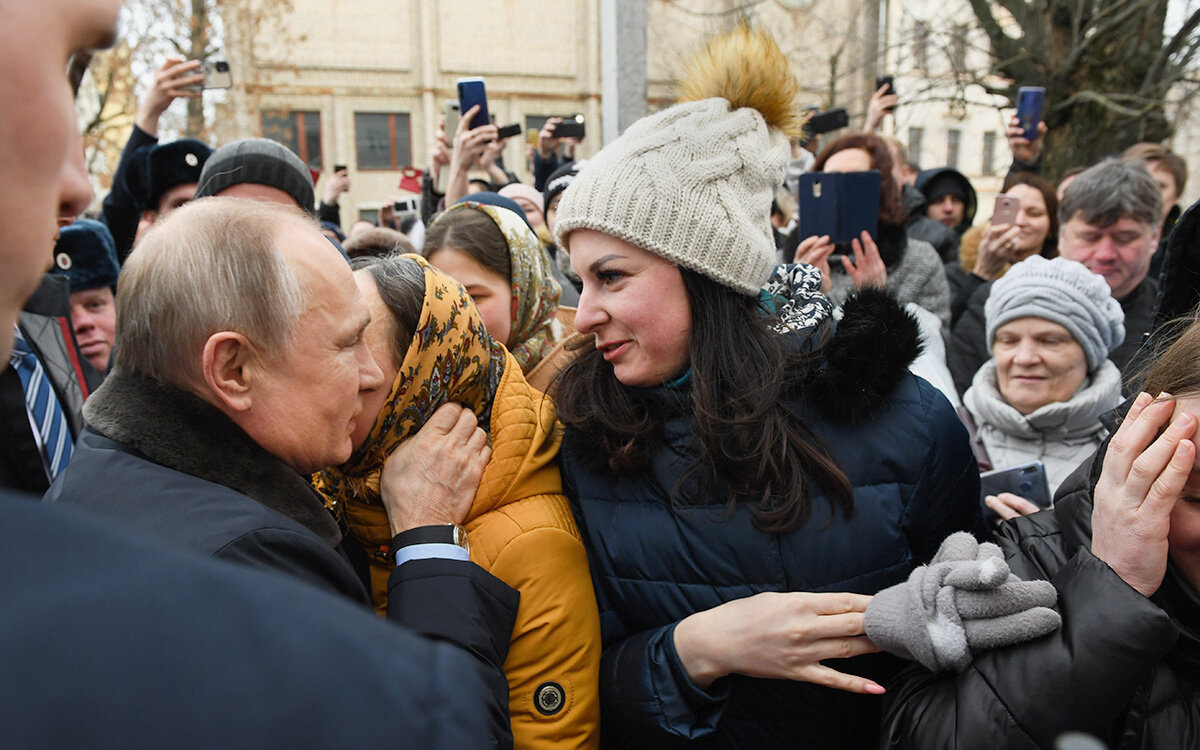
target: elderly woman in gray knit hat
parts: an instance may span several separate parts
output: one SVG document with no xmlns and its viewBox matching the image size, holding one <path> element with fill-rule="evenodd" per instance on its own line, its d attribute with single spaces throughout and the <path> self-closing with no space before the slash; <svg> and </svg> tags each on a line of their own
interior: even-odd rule
<svg viewBox="0 0 1200 750">
<path fill-rule="evenodd" d="M 1106 357 L 1124 338 L 1123 312 L 1103 279 L 1076 261 L 1034 256 L 1015 265 L 994 286 L 985 306 L 986 330 L 992 358 L 982 366 L 962 399 L 976 426 L 975 446 L 981 469 L 1003 469 L 1038 460 L 1044 465 L 1052 493 L 1079 464 L 1094 453 L 1107 433 L 1099 418 L 1121 401 L 1121 371 Z M 1039 510 L 1037 506 L 1008 492 L 987 499 L 987 505 L 1005 519 Z"/>
</svg>

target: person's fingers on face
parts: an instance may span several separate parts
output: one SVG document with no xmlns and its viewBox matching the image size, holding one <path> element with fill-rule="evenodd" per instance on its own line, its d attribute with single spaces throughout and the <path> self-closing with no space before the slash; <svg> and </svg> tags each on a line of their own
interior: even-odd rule
<svg viewBox="0 0 1200 750">
<path fill-rule="evenodd" d="M 1197 448 L 1190 439 L 1183 439 L 1178 444 L 1167 466 L 1155 481 L 1142 506 L 1143 511 L 1159 517 L 1165 517 L 1169 515 L 1183 492 L 1184 487 L 1193 468 Z M 1190 424 L 1194 433 L 1195 422 L 1193 418 Z"/>
<path fill-rule="evenodd" d="M 1130 491 L 1130 500 L 1140 502 L 1147 494 L 1171 461 L 1180 443 L 1195 434 L 1195 418 L 1188 414 L 1183 414 L 1168 425 L 1155 440 L 1133 460 L 1126 483 L 1127 487 Z M 1147 415 L 1160 413 L 1156 408 L 1165 404 L 1174 407 L 1173 402 L 1159 402 L 1146 409 L 1139 418 L 1139 422 L 1147 421 Z"/>
<path fill-rule="evenodd" d="M 1133 462 L 1150 444 L 1161 427 L 1167 423 L 1171 411 L 1160 403 L 1156 403 L 1150 394 L 1140 393 L 1111 439 L 1103 461 L 1103 473 L 1109 479 L 1121 482 L 1127 477 Z"/>
</svg>

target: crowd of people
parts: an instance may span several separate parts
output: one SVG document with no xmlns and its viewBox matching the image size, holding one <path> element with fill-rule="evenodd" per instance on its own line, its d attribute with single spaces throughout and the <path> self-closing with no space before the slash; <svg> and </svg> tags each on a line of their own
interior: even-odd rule
<svg viewBox="0 0 1200 750">
<path fill-rule="evenodd" d="M 18 105 L 0 113 L 0 163 L 10 167 L 9 200 L 0 202 L 7 366 L 0 374 L 0 556 L 3 734 L 16 747 L 321 747 L 372 742 L 434 748 L 1051 747 L 1073 732 L 1109 748 L 1190 747 L 1200 724 L 1200 256 L 1200 209 L 1179 210 L 1187 165 L 1161 144 L 1136 144 L 1053 185 L 1039 173 L 1044 137 L 1010 127 L 1013 167 L 1003 187 L 1016 212 L 976 224 L 977 191 L 957 169 L 910 164 L 900 142 L 873 133 L 897 99 L 884 86 L 872 96 L 865 129 L 822 143 L 805 134 L 792 67 L 768 33 L 740 25 L 713 37 L 680 67 L 678 102 L 638 121 L 584 162 L 550 118 L 532 150 L 533 186 L 504 168 L 495 126 L 437 128 L 419 218 L 388 214 L 344 228 L 337 199 L 350 187 L 346 171 L 326 176 L 321 192 L 301 158 L 271 139 L 158 142 L 158 118 L 203 78 L 198 61 L 166 60 L 143 98 L 109 193 L 95 219 L 63 60 L 112 43 L 120 1 L 0 0 L 0 83 Z M 801 234 L 794 195 L 804 173 L 878 173 L 877 225 L 847 241 Z M 980 483 L 1028 466 L 1042 473 L 1046 495 Z"/>
</svg>

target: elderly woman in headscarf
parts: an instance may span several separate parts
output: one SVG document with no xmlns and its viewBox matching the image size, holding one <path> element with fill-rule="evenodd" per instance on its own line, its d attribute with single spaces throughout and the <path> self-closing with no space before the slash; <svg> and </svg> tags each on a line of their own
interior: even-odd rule
<svg viewBox="0 0 1200 750">
<path fill-rule="evenodd" d="M 976 425 L 974 444 L 981 469 L 1003 469 L 1034 461 L 1043 462 L 1052 494 L 1063 480 L 1099 447 L 1107 432 L 1099 418 L 1118 404 L 1121 398 L 1121 371 L 1106 357 L 1124 338 L 1123 312 L 1102 276 L 1091 273 L 1083 264 L 1063 258 L 1048 259 L 1035 255 L 1015 265 L 994 284 L 985 308 L 987 338 L 992 356 L 976 374 L 962 401 Z M 1037 507 L 1008 493 L 986 501 L 1003 518 L 1037 511 Z"/>
<path fill-rule="evenodd" d="M 517 359 L 486 329 L 480 311 L 460 284 L 416 255 L 357 259 L 356 279 L 371 310 L 371 321 L 364 335 L 388 385 L 365 394 L 363 414 L 352 437 L 355 451 L 346 463 L 323 470 L 313 478 L 315 486 L 370 559 L 372 593 L 378 610 L 384 611 L 388 573 L 404 540 L 392 536 L 379 493 L 380 474 L 386 459 L 442 405 L 453 401 L 472 411 L 488 433 L 492 452 L 470 513 L 452 540 L 467 543 L 470 559 L 521 593 L 520 607 L 504 667 L 510 688 L 509 705 L 516 747 L 590 748 L 598 746 L 598 674 L 600 649 L 598 614 L 583 544 L 564 497 L 557 460 L 560 441 L 553 402 L 526 382 Z"/>
<path fill-rule="evenodd" d="M 490 334 L 510 351 L 529 382 L 540 390 L 545 390 L 560 365 L 542 361 L 572 332 L 570 310 L 559 316 L 561 287 L 554 277 L 549 259 L 539 240 L 521 215 L 502 207 L 468 200 L 454 205 L 438 217 L 427 231 L 423 253 L 430 263 L 462 284 L 473 299 Z"/>
</svg>

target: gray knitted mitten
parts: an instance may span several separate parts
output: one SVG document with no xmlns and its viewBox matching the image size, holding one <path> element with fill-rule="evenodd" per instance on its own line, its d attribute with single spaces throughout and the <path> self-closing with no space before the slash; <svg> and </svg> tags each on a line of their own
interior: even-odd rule
<svg viewBox="0 0 1200 750">
<path fill-rule="evenodd" d="M 991 543 L 980 544 L 967 532 L 958 532 L 946 538 L 931 562 L 914 570 L 907 581 L 877 593 L 865 611 L 865 627 L 868 638 L 888 652 L 918 662 L 934 672 L 949 669 L 960 671 L 970 664 L 973 652 L 1023 642 L 1050 633 L 1061 626 L 1061 617 L 1053 608 L 1057 593 L 1049 581 L 1022 581 L 1011 574 L 999 547 Z"/>
</svg>

